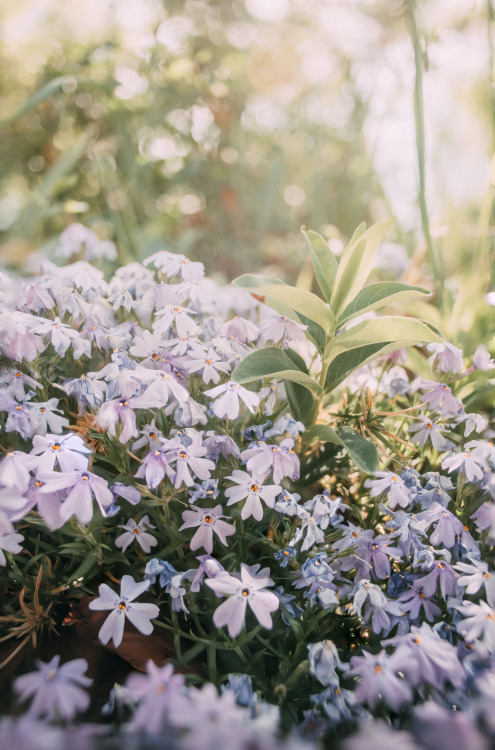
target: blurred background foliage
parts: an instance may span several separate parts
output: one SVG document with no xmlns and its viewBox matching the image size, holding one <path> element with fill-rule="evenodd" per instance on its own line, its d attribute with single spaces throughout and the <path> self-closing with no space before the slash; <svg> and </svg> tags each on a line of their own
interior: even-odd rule
<svg viewBox="0 0 495 750">
<path fill-rule="evenodd" d="M 415 61 L 411 36 L 411 10 L 415 11 L 423 67 L 426 140 L 427 199 L 433 240 L 441 261 L 442 282 L 453 304 L 462 284 L 472 308 L 473 295 L 486 297 L 492 265 L 490 160 L 494 146 L 493 12 L 490 0 L 225 0 L 2 0 L 1 98 L 0 257 L 5 265 L 19 266 L 41 253 L 51 255 L 59 232 L 76 220 L 117 243 L 121 261 L 139 260 L 164 246 L 204 261 L 208 273 L 221 272 L 227 280 L 245 271 L 269 272 L 290 281 L 304 277 L 307 248 L 298 227 L 303 223 L 324 234 L 337 254 L 358 223 L 395 215 L 397 226 L 382 250 L 379 275 L 399 278 L 414 257 L 406 281 L 418 282 L 429 271 L 418 206 L 418 168 L 414 118 Z M 455 330 L 473 329 L 478 314 L 466 307 L 455 316 Z M 473 253 L 478 253 L 486 279 L 472 273 Z M 485 308 L 478 336 L 490 330 Z"/>
</svg>

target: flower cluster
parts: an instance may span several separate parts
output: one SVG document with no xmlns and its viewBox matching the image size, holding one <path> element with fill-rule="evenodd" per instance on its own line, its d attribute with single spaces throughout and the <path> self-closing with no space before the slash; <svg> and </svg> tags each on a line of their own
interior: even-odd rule
<svg viewBox="0 0 495 750">
<path fill-rule="evenodd" d="M 245 290 L 219 286 L 206 276 L 202 264 L 165 250 L 106 275 L 91 263 L 94 244 L 87 232 L 72 230 L 61 237 L 61 254 L 87 247 L 88 257 L 59 267 L 47 262 L 29 280 L 0 275 L 0 417 L 5 434 L 0 465 L 0 576 L 5 598 L 0 619 L 1 637 L 24 648 L 46 637 L 51 645 L 64 625 L 75 624 L 81 644 L 97 640 L 140 671 L 109 687 L 102 715 L 120 723 L 124 748 L 140 735 L 167 735 L 177 748 L 298 748 L 322 738 L 336 746 L 341 733 L 352 734 L 341 747 L 362 748 L 368 735 L 401 747 L 431 748 L 437 727 L 448 727 L 453 709 L 461 735 L 481 749 L 495 740 L 490 698 L 495 680 L 495 575 L 492 556 L 495 533 L 495 455 L 487 417 L 466 411 L 460 396 L 466 378 L 494 367 L 486 348 L 478 350 L 470 367 L 458 348 L 444 341 L 429 345 L 432 380 L 425 380 L 386 357 L 339 380 L 339 390 L 304 410 L 309 391 L 302 386 L 318 366 L 323 350 L 307 316 L 277 314 Z M 19 666 L 13 689 L 21 702 L 31 701 L 24 718 L 0 721 L 1 741 L 41 728 L 39 738 L 56 732 L 55 746 L 68 744 L 74 718 L 88 713 L 95 665 L 82 658 L 68 659 L 57 657 Z M 254 351 L 283 364 L 256 379 L 247 377 L 241 364 Z M 88 728 L 89 743 L 100 731 L 103 748 L 111 727 Z M 382 445 L 383 465 L 368 462 L 376 442 Z M 390 726 L 379 718 L 393 715 Z"/>
</svg>

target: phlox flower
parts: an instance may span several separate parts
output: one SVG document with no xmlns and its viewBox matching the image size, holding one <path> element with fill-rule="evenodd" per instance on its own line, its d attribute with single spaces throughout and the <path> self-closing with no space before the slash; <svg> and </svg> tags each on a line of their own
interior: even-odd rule
<svg viewBox="0 0 495 750">
<path fill-rule="evenodd" d="M 244 625 L 246 610 L 248 604 L 254 613 L 260 625 L 265 628 L 272 629 L 271 613 L 279 608 L 279 599 L 274 593 L 265 590 L 268 586 L 272 586 L 273 582 L 269 577 L 262 574 L 253 575 L 245 564 L 241 562 L 240 580 L 225 572 L 220 573 L 204 582 L 219 596 L 226 596 L 230 597 L 216 609 L 213 618 L 216 627 L 227 626 L 230 637 L 238 637 Z"/>
<path fill-rule="evenodd" d="M 222 507 L 220 504 L 212 508 L 203 508 L 195 507 L 191 510 L 187 510 L 182 513 L 182 517 L 184 522 L 179 531 L 189 528 L 199 527 L 190 542 L 190 550 L 196 550 L 203 547 L 209 555 L 213 549 L 213 533 L 216 534 L 223 545 L 227 546 L 227 536 L 232 536 L 235 532 L 235 526 L 227 523 L 220 519 L 227 518 L 231 518 L 222 515 Z"/>
<path fill-rule="evenodd" d="M 280 342 L 281 341 L 285 344 L 289 341 L 305 341 L 306 337 L 304 332 L 307 328 L 307 326 L 281 315 L 277 316 L 270 315 L 260 326 L 260 337 L 266 341 Z"/>
<path fill-rule="evenodd" d="M 146 565 L 144 576 L 144 579 L 150 582 L 150 584 L 154 584 L 158 576 L 160 588 L 165 588 L 168 584 L 173 576 L 177 575 L 177 571 L 169 562 L 161 560 L 157 558 L 152 558 Z"/>
<path fill-rule="evenodd" d="M 430 543 L 436 546 L 441 545 L 450 550 L 454 545 L 458 536 L 462 533 L 463 525 L 461 521 L 451 512 L 439 503 L 434 502 L 428 509 L 418 514 L 419 520 L 426 522 L 426 529 L 435 523 L 435 529 L 430 538 Z"/>
<path fill-rule="evenodd" d="M 283 478 L 288 477 L 294 481 L 298 479 L 300 472 L 299 459 L 293 450 L 294 442 L 293 438 L 287 438 L 278 445 L 267 445 L 263 441 L 259 441 L 241 453 L 241 459 L 246 462 L 246 467 L 249 472 L 255 472 L 259 475 L 273 471 L 273 479 L 276 484 L 279 484 Z"/>
<path fill-rule="evenodd" d="M 402 706 L 412 701 L 412 691 L 407 681 L 398 677 L 393 657 L 389 657 L 384 650 L 375 655 L 363 650 L 362 656 L 352 656 L 350 662 L 351 668 L 348 673 L 349 676 L 358 676 L 358 681 L 355 692 L 358 702 L 367 703 L 372 710 L 382 700 L 395 711 L 399 711 Z"/>
<path fill-rule="evenodd" d="M 237 383 L 231 381 L 204 392 L 207 396 L 218 399 L 213 402 L 212 408 L 215 415 L 221 419 L 225 418 L 234 419 L 238 416 L 240 408 L 239 405 L 239 398 L 245 403 L 250 412 L 254 413 L 259 405 L 259 396 L 255 393 L 246 389 Z"/>
<path fill-rule="evenodd" d="M 434 422 L 430 419 L 424 416 L 420 418 L 420 422 L 410 425 L 409 430 L 410 433 L 416 433 L 413 438 L 413 442 L 418 443 L 419 447 L 423 447 L 429 439 L 434 448 L 438 450 L 443 450 L 446 444 L 446 440 Z"/>
<path fill-rule="evenodd" d="M 492 649 L 495 645 L 495 609 L 485 602 L 481 600 L 477 603 L 469 602 L 453 605 L 462 614 L 467 616 L 466 618 L 457 623 L 457 631 L 469 642 L 473 642 L 480 638 Z"/>
<path fill-rule="evenodd" d="M 324 540 L 324 535 L 314 516 L 304 508 L 300 508 L 297 513 L 297 515 L 301 520 L 301 525 L 297 528 L 293 537 L 290 541 L 291 546 L 298 544 L 300 540 L 304 538 L 301 548 L 303 552 L 310 548 L 315 544 L 321 544 Z"/>
<path fill-rule="evenodd" d="M 420 616 L 422 609 L 424 615 L 429 622 L 433 622 L 437 618 L 441 616 L 441 611 L 437 604 L 420 588 L 416 586 L 404 592 L 399 596 L 397 601 L 404 612 L 408 613 L 410 619 L 416 621 Z"/>
<path fill-rule="evenodd" d="M 452 395 L 450 387 L 443 383 L 439 383 L 432 381 L 422 380 L 421 385 L 421 390 L 429 390 L 426 394 L 421 397 L 421 401 L 428 404 L 431 409 L 440 410 L 443 417 L 454 416 L 458 414 L 463 408 L 462 402 Z"/>
<path fill-rule="evenodd" d="M 342 662 L 339 656 L 337 648 L 332 640 L 326 640 L 307 645 L 311 674 L 319 680 L 322 685 L 338 688 L 340 683 L 340 679 L 336 671 L 336 667 L 341 671 L 348 669 L 348 665 Z"/>
<path fill-rule="evenodd" d="M 148 515 L 144 515 L 141 520 L 137 522 L 133 519 L 129 519 L 125 525 L 119 525 L 118 528 L 125 529 L 124 533 L 118 536 L 115 540 L 115 545 L 125 551 L 135 539 L 145 553 L 149 553 L 152 547 L 158 544 L 157 539 L 151 534 L 147 532 L 147 529 L 155 529 L 156 527 L 150 523 Z"/>
<path fill-rule="evenodd" d="M 401 477 L 392 472 L 382 471 L 376 471 L 375 474 L 376 479 L 369 479 L 365 481 L 364 486 L 370 489 L 370 497 L 376 497 L 383 493 L 389 493 L 388 505 L 392 510 L 398 505 L 402 508 L 408 507 L 412 502 L 411 494 L 409 490 Z"/>
<path fill-rule="evenodd" d="M 198 324 L 189 316 L 197 314 L 193 310 L 176 305 L 167 305 L 156 312 L 157 319 L 153 326 L 154 330 L 161 333 L 166 332 L 173 324 L 179 337 L 186 337 L 190 334 L 195 334 L 198 330 Z"/>
<path fill-rule="evenodd" d="M 271 485 L 263 486 L 263 483 L 266 478 L 266 474 L 259 477 L 252 476 L 246 472 L 239 470 L 234 470 L 232 475 L 226 477 L 226 479 L 234 482 L 239 486 L 226 489 L 224 494 L 228 499 L 227 505 L 229 506 L 246 499 L 246 501 L 241 512 L 241 518 L 246 519 L 252 515 L 258 521 L 262 520 L 263 516 L 263 511 L 261 500 L 263 500 L 268 507 L 274 508 L 275 500 L 282 490 L 281 486 L 277 485 Z"/>
<path fill-rule="evenodd" d="M 163 406 L 168 403 L 171 399 L 183 403 L 187 401 L 189 397 L 189 392 L 184 386 L 180 384 L 174 374 L 169 371 L 163 370 L 150 370 L 140 367 L 134 371 L 133 377 L 150 383 L 144 392 L 133 399 L 133 408 L 155 408 Z"/>
<path fill-rule="evenodd" d="M 60 665 L 60 656 L 56 655 L 47 663 L 37 660 L 37 671 L 22 675 L 15 680 L 14 689 L 22 702 L 31 697 L 34 698 L 28 711 L 28 716 L 34 718 L 44 717 L 53 720 L 61 719 L 69 720 L 73 718 L 77 712 L 83 711 L 89 706 L 90 698 L 83 688 L 90 686 L 93 681 L 84 675 L 88 667 L 86 659 L 75 659 Z"/>
<path fill-rule="evenodd" d="M 452 455 L 443 460 L 442 465 L 442 469 L 448 469 L 449 473 L 453 471 L 458 470 L 465 475 L 468 481 L 483 480 L 483 471 L 476 457 L 472 455 L 471 451 L 467 448 L 463 451 Z"/>
<path fill-rule="evenodd" d="M 76 470 L 85 470 L 88 465 L 88 459 L 83 454 L 90 454 L 91 450 L 87 447 L 81 437 L 69 432 L 65 435 L 47 434 L 43 436 L 39 435 L 35 435 L 33 439 L 33 448 L 30 454 L 31 456 L 40 456 L 33 461 L 33 465 L 44 470 L 53 470 L 57 464 L 62 472 L 68 472 Z"/>
<path fill-rule="evenodd" d="M 105 393 L 108 385 L 100 380 L 101 374 L 96 372 L 88 372 L 80 375 L 80 377 L 65 382 L 62 386 L 66 393 L 75 397 L 78 403 L 80 410 L 84 410 L 86 406 L 96 409 L 101 405 L 105 398 Z"/>
<path fill-rule="evenodd" d="M 72 344 L 74 359 L 79 359 L 84 355 L 90 355 L 90 345 L 88 341 L 82 337 L 80 333 L 67 324 L 62 323 L 58 316 L 53 321 L 48 319 L 40 319 L 33 327 L 34 332 L 48 337 L 57 354 L 62 358 Z"/>
<path fill-rule="evenodd" d="M 201 434 L 196 434 L 189 445 L 180 444 L 170 452 L 170 462 L 175 462 L 174 488 L 178 489 L 184 482 L 189 487 L 193 486 L 195 482 L 190 471 L 201 480 L 207 480 L 212 475 L 209 473 L 215 469 L 215 463 L 204 457 L 207 452 L 207 448 L 202 445 Z"/>
<path fill-rule="evenodd" d="M 20 543 L 23 542 L 24 538 L 21 534 L 16 533 L 11 521 L 2 513 L 0 513 L 0 566 L 5 566 L 7 561 L 4 552 L 5 551 L 16 554 L 22 551 L 22 547 Z"/>
<path fill-rule="evenodd" d="M 435 352 L 429 361 L 442 372 L 447 372 L 460 373 L 463 368 L 463 351 L 449 342 L 441 342 L 439 343 L 430 343 L 427 347 L 428 351 Z"/>
<path fill-rule="evenodd" d="M 30 402 L 30 411 L 36 434 L 46 434 L 48 430 L 53 433 L 57 434 L 61 434 L 63 430 L 69 427 L 69 421 L 66 417 L 62 416 L 62 410 L 57 408 L 60 400 L 53 398 L 45 402 Z"/>
<path fill-rule="evenodd" d="M 474 355 L 473 360 L 474 365 L 477 370 L 485 372 L 495 367 L 495 363 L 487 349 L 484 345 L 480 345 L 477 349 Z"/>
<path fill-rule="evenodd" d="M 120 595 L 116 594 L 107 584 L 99 584 L 99 597 L 90 601 L 89 610 L 112 610 L 100 629 L 98 636 L 100 641 L 105 645 L 112 639 L 116 649 L 122 641 L 126 617 L 138 631 L 145 635 L 149 635 L 154 630 L 151 621 L 159 615 L 159 609 L 157 605 L 150 603 L 133 603 L 135 599 L 147 590 L 150 584 L 149 579 L 137 583 L 131 575 L 123 575 L 121 582 Z"/>
<path fill-rule="evenodd" d="M 167 721 L 170 714 L 175 714 L 185 708 L 185 699 L 181 699 L 185 682 L 183 675 L 174 673 L 173 666 L 169 664 L 159 667 L 150 658 L 146 665 L 146 674 L 133 673 L 127 679 L 126 685 L 131 699 L 138 702 L 138 706 L 132 717 L 131 728 L 144 730 L 148 733 L 158 733 Z"/>
<path fill-rule="evenodd" d="M 181 447 L 180 443 L 177 439 L 173 439 L 150 451 L 144 458 L 138 470 L 134 476 L 137 478 L 145 478 L 149 488 L 153 489 L 157 487 L 164 478 L 166 473 L 169 478 L 174 477 L 174 471 L 170 462 L 173 449 Z"/>
<path fill-rule="evenodd" d="M 488 564 L 482 560 L 473 559 L 470 563 L 460 562 L 453 566 L 457 570 L 463 574 L 458 579 L 456 584 L 460 587 L 464 587 L 467 594 L 471 595 L 475 594 L 484 586 L 488 604 L 495 607 L 495 574 L 488 569 Z"/>
<path fill-rule="evenodd" d="M 219 371 L 225 373 L 229 373 L 230 369 L 229 365 L 223 361 L 211 346 L 206 353 L 200 353 L 192 352 L 185 363 L 185 368 L 188 373 L 192 373 L 201 372 L 201 376 L 205 384 L 208 384 L 209 382 L 218 383 L 220 379 Z"/>
<path fill-rule="evenodd" d="M 101 406 L 95 418 L 100 427 L 107 429 L 110 436 L 114 437 L 116 433 L 116 423 L 120 421 L 123 427 L 118 440 L 122 443 L 126 443 L 132 438 L 137 438 L 139 435 L 136 425 L 136 417 L 133 410 L 134 406 L 134 399 L 121 397 L 123 398 L 105 401 Z"/>
<path fill-rule="evenodd" d="M 74 514 L 81 524 L 88 524 L 93 515 L 93 497 L 95 498 L 103 515 L 105 515 L 105 508 L 113 503 L 113 496 L 108 487 L 107 481 L 95 474 L 87 470 L 76 470 L 65 472 L 39 472 L 39 479 L 45 483 L 40 489 L 41 494 L 56 492 L 65 489 L 70 489 L 60 509 L 60 517 L 66 522 Z"/>
</svg>

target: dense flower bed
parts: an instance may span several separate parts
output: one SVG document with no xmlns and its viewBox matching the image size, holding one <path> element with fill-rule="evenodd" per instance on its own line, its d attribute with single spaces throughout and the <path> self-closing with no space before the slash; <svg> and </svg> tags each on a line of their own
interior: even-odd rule
<svg viewBox="0 0 495 750">
<path fill-rule="evenodd" d="M 305 229 L 322 297 L 259 276 L 241 277 L 234 286 L 221 287 L 205 276 L 203 265 L 166 250 L 121 268 L 111 267 L 113 249 L 76 224 L 60 237 L 59 255 L 76 261 L 62 266 L 46 261 L 29 279 L 1 275 L 1 412 L 4 454 L 0 461 L 0 543 L 3 710 L 16 716 L 0 719 L 0 741 L 20 748 L 117 746 L 185 748 L 267 748 L 315 746 L 421 748 L 488 748 L 495 734 L 491 697 L 495 676 L 495 592 L 491 553 L 495 532 L 495 455 L 487 418 L 469 411 L 460 398 L 470 379 L 488 377 L 494 365 L 483 345 L 470 362 L 427 323 L 400 316 L 378 317 L 375 309 L 427 291 L 392 282 L 364 286 L 387 223 L 357 232 L 338 264 L 321 237 Z M 418 345 L 409 362 L 404 345 Z"/>
</svg>

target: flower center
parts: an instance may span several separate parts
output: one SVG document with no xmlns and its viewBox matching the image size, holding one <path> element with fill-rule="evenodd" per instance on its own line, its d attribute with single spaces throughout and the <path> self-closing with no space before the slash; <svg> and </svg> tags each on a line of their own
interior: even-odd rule
<svg viewBox="0 0 495 750">
<path fill-rule="evenodd" d="M 241 593 L 242 593 L 242 596 L 247 597 L 249 594 L 249 589 L 243 589 Z"/>
<path fill-rule="evenodd" d="M 254 492 L 258 492 L 258 486 L 257 484 L 253 484 L 250 489 Z"/>
<path fill-rule="evenodd" d="M 187 456 L 186 452 L 183 451 L 179 453 L 179 457 L 182 459 L 185 459 Z"/>
<path fill-rule="evenodd" d="M 127 401 L 121 401 L 120 403 L 119 401 L 119 406 L 122 407 L 129 405 Z"/>
<path fill-rule="evenodd" d="M 211 524 L 212 522 L 212 516 L 208 515 L 204 518 L 205 522 Z"/>
<path fill-rule="evenodd" d="M 57 451 L 61 449 L 59 448 L 61 447 L 59 443 L 55 443 L 51 445 L 52 449 L 53 450 Z"/>
<path fill-rule="evenodd" d="M 126 603 L 124 601 L 120 601 L 118 607 L 119 610 L 125 610 L 127 607 Z"/>
<path fill-rule="evenodd" d="M 89 476 L 86 474 L 85 473 L 82 477 L 82 480 L 87 482 L 89 480 Z"/>
<path fill-rule="evenodd" d="M 150 433 L 149 436 L 152 439 L 156 439 L 157 436 L 156 433 Z"/>
<path fill-rule="evenodd" d="M 39 480 L 35 480 L 35 483 L 34 483 L 37 488 L 42 487 L 44 483 L 43 482 Z"/>
<path fill-rule="evenodd" d="M 22 411 L 22 407 L 20 405 L 16 405 L 16 411 Z"/>
<path fill-rule="evenodd" d="M 378 674 L 382 672 L 382 666 L 379 665 L 375 665 L 374 670 L 374 671 Z"/>
<path fill-rule="evenodd" d="M 133 530 L 133 534 L 136 535 L 138 535 L 140 532 L 140 530 L 138 526 L 137 528 Z"/>
</svg>

